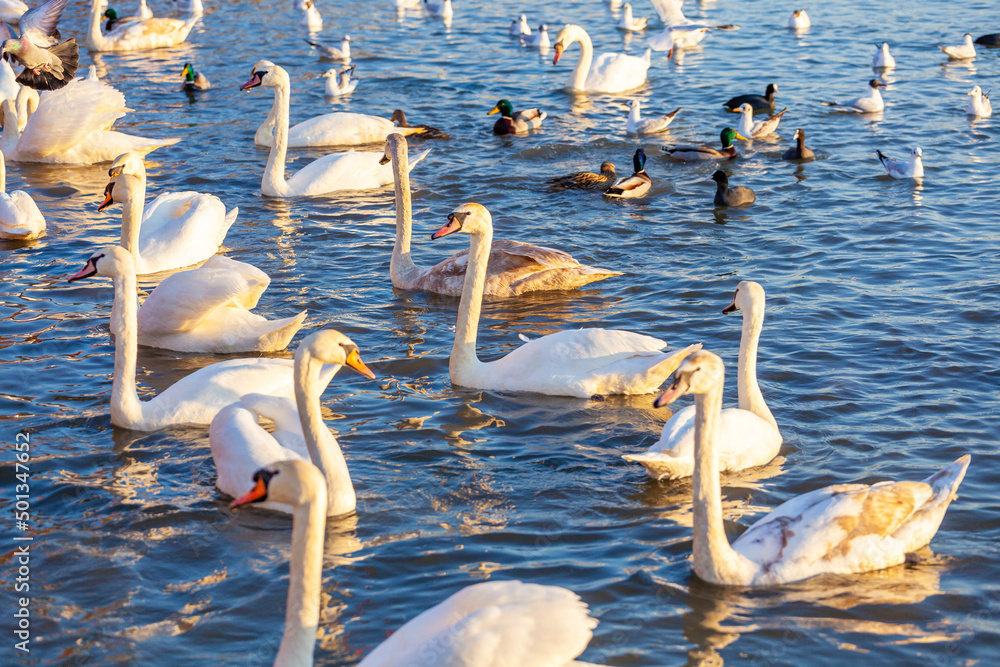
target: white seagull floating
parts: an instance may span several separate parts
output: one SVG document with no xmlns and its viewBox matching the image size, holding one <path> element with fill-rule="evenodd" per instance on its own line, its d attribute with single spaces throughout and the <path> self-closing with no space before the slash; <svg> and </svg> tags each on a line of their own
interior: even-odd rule
<svg viewBox="0 0 1000 667">
<path fill-rule="evenodd" d="M 625 31 L 638 32 L 643 30 L 647 27 L 648 17 L 634 18 L 633 16 L 631 3 L 625 3 L 623 7 L 623 14 L 617 28 Z"/>
<path fill-rule="evenodd" d="M 880 47 L 877 43 L 876 46 L 877 50 L 872 59 L 872 68 L 876 70 L 894 68 L 896 64 L 894 58 L 889 51 L 889 46 L 887 42 L 883 42 Z"/>
<path fill-rule="evenodd" d="M 793 29 L 808 29 L 811 25 L 811 21 L 805 9 L 796 9 L 788 20 L 788 28 Z"/>
<path fill-rule="evenodd" d="M 989 117 L 992 113 L 992 108 L 991 103 L 987 94 L 982 92 L 980 86 L 976 85 L 967 95 L 971 97 L 966 108 L 967 115 L 982 117 Z"/>
<path fill-rule="evenodd" d="M 742 114 L 737 131 L 742 135 L 750 139 L 768 136 L 774 133 L 783 115 L 787 110 L 787 108 L 776 114 L 765 119 L 753 121 L 753 106 L 749 103 L 744 103 L 733 112 Z"/>
<path fill-rule="evenodd" d="M 513 20 L 509 29 L 509 35 L 512 37 L 519 37 L 523 35 L 526 36 L 531 35 L 531 30 L 528 24 L 527 19 L 525 14 L 521 14 L 519 18 Z"/>
<path fill-rule="evenodd" d="M 896 160 L 889 157 L 877 150 L 876 154 L 890 176 L 897 179 L 921 179 L 925 176 L 921 158 L 922 152 L 920 147 L 911 148 L 909 160 L 905 161 Z"/>
<path fill-rule="evenodd" d="M 645 135 L 657 133 L 665 131 L 676 116 L 682 108 L 678 108 L 668 114 L 645 119 L 641 119 L 640 114 L 640 110 L 641 104 L 639 100 L 633 99 L 628 102 L 630 111 L 627 122 L 627 132 L 630 134 Z"/>
<path fill-rule="evenodd" d="M 546 23 L 539 25 L 537 33 L 522 38 L 522 42 L 524 46 L 536 48 L 543 54 L 548 52 L 551 47 L 551 43 Z"/>
<path fill-rule="evenodd" d="M 958 46 L 938 46 L 951 60 L 967 60 L 976 58 L 976 54 L 972 36 L 966 32 L 964 36 L 963 44 Z"/>
<path fill-rule="evenodd" d="M 876 78 L 869 81 L 869 89 L 868 94 L 854 99 L 843 102 L 822 102 L 822 104 L 836 108 L 837 110 L 864 113 L 870 113 L 882 111 L 884 108 L 884 102 L 878 89 L 888 87 Z"/>
</svg>

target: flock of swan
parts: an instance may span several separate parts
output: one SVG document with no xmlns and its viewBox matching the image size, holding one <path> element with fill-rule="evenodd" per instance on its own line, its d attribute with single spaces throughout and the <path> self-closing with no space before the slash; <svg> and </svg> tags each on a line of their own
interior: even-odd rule
<svg viewBox="0 0 1000 667">
<path fill-rule="evenodd" d="M 807 493 L 781 504 L 730 544 L 723 523 L 720 474 L 765 465 L 777 456 L 783 441 L 778 422 L 768 408 L 756 377 L 756 357 L 764 322 L 765 291 L 756 281 L 741 281 L 724 313 L 740 312 L 743 327 L 737 367 L 738 407 L 722 409 L 724 369 L 721 359 L 693 341 L 672 351 L 664 340 L 643 333 L 595 328 L 567 330 L 531 339 L 497 359 L 482 361 L 476 347 L 483 297 L 514 298 L 533 291 L 568 290 L 622 275 L 621 271 L 584 265 L 562 250 L 494 237 L 491 212 L 477 202 L 457 205 L 430 238 L 468 234 L 469 248 L 427 266 L 414 259 L 410 172 L 429 151 L 410 159 L 408 139 L 441 136 L 433 127 L 409 125 L 401 111 L 391 119 L 359 113 L 329 113 L 290 127 L 291 80 L 285 69 L 270 60 L 257 60 L 241 90 L 272 89 L 273 107 L 255 134 L 255 143 L 270 149 L 260 186 L 263 196 L 291 198 L 394 185 L 396 234 L 389 276 L 395 287 L 460 298 L 448 373 L 460 387 L 584 398 L 654 394 L 672 377 L 656 407 L 693 394 L 694 404 L 674 412 L 649 452 L 625 455 L 655 480 L 693 479 L 693 565 L 696 575 L 710 583 L 739 586 L 772 586 L 827 573 L 852 574 L 896 566 L 933 538 L 970 462 L 968 454 L 921 481 L 839 484 Z M 330 329 L 310 333 L 298 344 L 293 360 L 257 356 L 231 359 L 203 367 L 147 401 L 135 389 L 138 345 L 185 352 L 244 353 L 285 350 L 304 323 L 307 312 L 272 321 L 252 312 L 270 282 L 259 268 L 217 254 L 240 212 L 210 193 L 165 193 L 146 203 L 145 154 L 181 140 L 140 138 L 111 129 L 128 111 L 124 95 L 94 75 L 67 80 L 70 45 L 53 38 L 65 0 L 51 0 L 35 10 L 23 9 L 22 36 L 4 43 L 4 52 L 24 56 L 25 78 L 0 62 L 3 122 L 0 188 L 5 184 L 5 162 L 112 163 L 101 209 L 121 205 L 121 244 L 99 248 L 69 280 L 109 277 L 115 286 L 110 328 L 115 346 L 110 415 L 115 426 L 144 432 L 182 425 L 208 427 L 218 489 L 237 507 L 253 503 L 292 515 L 292 545 L 285 627 L 276 665 L 311 664 L 318 620 L 325 519 L 355 511 L 356 499 L 347 459 L 322 417 L 319 397 L 344 365 L 372 380 L 376 378 L 349 337 Z M 559 587 L 512 581 L 471 585 L 401 627 L 360 664 L 393 665 L 420 653 L 418 647 L 445 636 L 450 657 L 435 664 L 492 664 L 493 652 L 510 651 L 508 665 L 565 665 L 584 651 L 597 622 L 577 595 Z M 666 28 L 641 56 L 607 53 L 595 58 L 592 41 L 581 25 L 565 25 L 551 41 L 545 24 L 529 45 L 554 51 L 554 63 L 576 43 L 581 50 L 567 87 L 573 91 L 619 93 L 644 85 L 654 49 L 671 51 L 696 43 L 714 28 L 686 21 L 676 0 L 653 0 Z M 203 12 L 196 0 L 186 18 L 154 18 L 143 0 L 136 16 L 124 18 L 93 0 L 85 43 L 91 52 L 152 49 L 184 42 Z M 664 151 L 676 160 L 727 160 L 736 155 L 735 140 L 772 135 L 785 112 L 754 120 L 754 110 L 774 110 L 776 84 L 760 95 L 743 95 L 725 104 L 740 115 L 738 127 L 721 130 L 721 147 L 673 146 Z M 613 165 L 552 180 L 555 188 L 604 188 L 609 196 L 642 196 L 651 187 L 642 148 L 635 151 L 633 175 L 617 179 Z M 27 192 L 17 191 L 0 197 L 0 222 L 4 238 L 32 239 L 44 234 L 45 220 Z M 519 112 L 504 98 L 489 113 L 500 113 L 494 132 L 517 135 L 539 126 L 546 116 L 537 109 Z M 288 149 L 330 146 L 359 147 L 318 158 L 288 177 L 285 164 Z M 627 129 L 638 136 L 663 132 L 678 112 L 644 120 L 632 99 Z M 727 173 L 718 170 L 716 205 L 745 205 L 756 197 L 748 188 L 729 188 Z M 915 146 L 908 164 L 877 154 L 891 176 L 922 178 L 921 149 Z M 833 105 L 866 113 L 882 109 L 881 80 L 872 78 L 867 96 Z M 352 66 L 330 75 L 327 90 L 348 95 L 357 85 Z M 171 271 L 139 305 L 136 277 Z M 338 49 L 307 39 L 325 58 L 350 62 L 350 37 Z M 619 28 L 642 32 L 649 22 L 626 3 Z M 310 30 L 323 25 L 317 7 L 309 0 L 295 3 Z M 182 72 L 187 90 L 205 90 L 209 81 L 188 63 Z M 786 159 L 811 159 L 800 128 Z M 963 46 L 943 48 L 951 58 L 975 57 L 970 35 Z M 452 2 L 422 3 L 431 16 L 451 17 Z M 513 38 L 534 36 L 523 14 L 508 29 Z M 788 27 L 806 30 L 811 23 L 804 9 L 794 12 Z M 890 68 L 896 64 L 883 43 L 872 66 Z M 3 0 L 0 11 L 9 22 L 18 0 Z M 54 88 L 39 95 L 32 84 L 45 77 Z M 978 108 L 989 102 L 978 86 L 971 94 Z"/>
</svg>

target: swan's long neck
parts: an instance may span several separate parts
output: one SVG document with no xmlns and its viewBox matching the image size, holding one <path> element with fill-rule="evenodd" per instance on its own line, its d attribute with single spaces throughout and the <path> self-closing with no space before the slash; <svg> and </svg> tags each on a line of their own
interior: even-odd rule
<svg viewBox="0 0 1000 667">
<path fill-rule="evenodd" d="M 274 140 L 262 180 L 262 190 L 265 194 L 272 193 L 282 193 L 287 190 L 287 184 L 284 176 L 289 124 L 290 94 L 290 85 L 287 79 L 283 77 L 279 85 L 274 87 L 275 100 L 274 107 L 275 115 Z"/>
<path fill-rule="evenodd" d="M 314 359 L 308 348 L 300 347 L 295 356 L 294 371 L 295 394 L 300 421 L 311 460 L 320 470 L 326 481 L 327 494 L 326 513 L 331 517 L 352 512 L 356 506 L 356 497 L 345 458 L 336 440 L 326 427 L 321 415 L 320 396 L 325 388 L 318 378 L 323 364 Z"/>
<path fill-rule="evenodd" d="M 476 353 L 477 334 L 487 273 L 487 269 L 492 241 L 492 229 L 488 228 L 484 231 L 471 234 L 469 257 L 459 307 L 459 312 L 454 343 L 450 358 L 450 372 L 452 379 L 466 375 L 481 365 Z"/>
<path fill-rule="evenodd" d="M 408 164 L 408 148 L 402 140 L 396 147 L 396 151 L 392 157 L 392 168 L 394 177 L 396 218 L 396 236 L 390 264 L 390 273 L 393 284 L 400 282 L 405 284 L 416 278 L 418 268 L 413 261 L 410 250 L 412 231 L 412 208 Z"/>
<path fill-rule="evenodd" d="M 10 153 L 16 150 L 18 144 L 21 136 L 21 132 L 19 126 L 19 119 L 13 100 L 4 100 L 2 104 L 4 112 L 4 119 L 2 135 L 0 138 L 0 146 L 4 153 Z"/>
<path fill-rule="evenodd" d="M 741 583 L 741 557 L 731 547 L 725 533 L 723 519 L 719 470 L 715 439 L 721 414 L 723 382 L 719 382 L 709 393 L 695 395 L 695 456 L 693 476 L 693 550 L 695 571 L 700 578 L 711 583 Z"/>
<path fill-rule="evenodd" d="M 114 372 L 111 401 L 111 420 L 114 425 L 127 428 L 140 424 L 143 420 L 142 404 L 136 391 L 137 323 L 138 302 L 135 269 L 131 266 L 128 270 L 118 273 L 114 278 L 114 303 L 111 315 L 111 331 L 115 338 Z"/>
<path fill-rule="evenodd" d="M 122 213 L 122 225 L 120 245 L 131 254 L 138 269 L 139 253 L 139 238 L 141 226 L 145 193 L 145 183 L 143 179 L 137 179 L 138 185 L 130 198 L 123 204 Z"/>
<path fill-rule="evenodd" d="M 269 113 L 263 122 L 258 128 L 255 134 L 255 144 L 265 146 L 269 144 L 273 144 L 273 137 L 278 104 L 277 94 L 275 95 Z"/>
<path fill-rule="evenodd" d="M 107 40 L 101 31 L 100 24 L 102 16 L 102 3 L 98 0 L 92 0 L 92 3 L 89 22 L 87 38 L 88 48 L 99 50 L 106 46 Z"/>
<path fill-rule="evenodd" d="M 747 410 L 768 421 L 777 428 L 777 423 L 765 402 L 758 383 L 756 373 L 756 364 L 759 338 L 762 330 L 764 314 L 764 307 L 763 303 L 757 303 L 743 313 L 743 320 L 741 338 L 741 343 L 738 360 L 738 385 L 739 409 Z"/>
<path fill-rule="evenodd" d="M 5 160 L 2 151 L 0 151 L 0 193 L 6 193 L 6 173 Z"/>
<path fill-rule="evenodd" d="M 322 565 L 326 515 L 324 511 L 327 504 L 325 490 L 317 487 L 314 501 L 296 507 L 293 516 L 293 527 L 285 626 L 275 665 L 313 665 L 313 655 L 319 619 L 320 601 L 322 586 Z"/>
<path fill-rule="evenodd" d="M 593 57 L 593 48 L 591 40 L 586 32 L 582 30 L 574 30 L 571 34 L 571 42 L 576 41 L 580 43 L 581 49 L 581 54 L 576 66 L 571 74 L 570 81 L 570 88 L 576 90 L 586 90 L 586 80 L 590 70 Z"/>
</svg>

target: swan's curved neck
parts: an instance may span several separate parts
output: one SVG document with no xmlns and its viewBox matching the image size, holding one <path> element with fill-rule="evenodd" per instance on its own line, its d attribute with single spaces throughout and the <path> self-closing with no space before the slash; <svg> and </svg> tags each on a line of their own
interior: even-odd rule
<svg viewBox="0 0 1000 667">
<path fill-rule="evenodd" d="M 92 0 L 87 39 L 88 48 L 92 50 L 100 50 L 107 46 L 107 40 L 101 31 L 100 24 L 103 13 L 102 9 L 103 3 L 99 0 Z"/>
<path fill-rule="evenodd" d="M 693 551 L 695 572 L 700 578 L 711 583 L 732 584 L 744 582 L 745 559 L 732 549 L 726 536 L 723 519 L 719 470 L 715 439 L 721 415 L 723 383 L 720 378 L 719 383 L 708 393 L 695 395 L 695 456 L 693 476 Z"/>
<path fill-rule="evenodd" d="M 471 235 L 469 258 L 461 296 L 454 344 L 450 357 L 449 369 L 452 380 L 459 384 L 469 384 L 460 380 L 469 375 L 482 365 L 476 354 L 476 346 L 477 334 L 487 273 L 487 269 L 492 241 L 492 229 L 488 228 L 483 231 Z"/>
<path fill-rule="evenodd" d="M 114 302 L 111 315 L 111 331 L 114 336 L 115 350 L 113 383 L 110 409 L 112 425 L 126 428 L 133 428 L 144 422 L 143 407 L 136 390 L 137 326 L 138 301 L 135 269 L 132 267 L 114 276 Z"/>
<path fill-rule="evenodd" d="M 322 566 L 326 516 L 324 510 L 327 504 L 325 489 L 317 488 L 315 498 L 309 503 L 296 507 L 293 514 L 293 526 L 285 626 L 275 665 L 312 665 L 313 655 L 319 619 L 320 601 L 322 586 Z"/>
<path fill-rule="evenodd" d="M 320 396 L 326 387 L 319 379 L 322 363 L 314 359 L 308 347 L 300 347 L 295 356 L 294 371 L 295 394 L 300 421 L 311 460 L 320 470 L 326 481 L 327 495 L 326 514 L 330 516 L 342 515 L 353 511 L 356 506 L 356 497 L 345 458 L 336 440 L 326 427 L 321 415 Z"/>
<path fill-rule="evenodd" d="M 738 392 L 740 409 L 749 411 L 769 422 L 777 429 L 777 423 L 765 402 L 758 383 L 756 373 L 756 364 L 759 338 L 762 330 L 764 314 L 764 303 L 755 303 L 752 307 L 744 311 L 740 347 L 738 361 Z"/>
<path fill-rule="evenodd" d="M 277 95 L 275 95 L 269 112 L 266 118 L 258 128 L 255 134 L 255 144 L 262 146 L 273 145 L 273 138 L 278 105 L 278 100 Z"/>
<path fill-rule="evenodd" d="M 145 195 L 145 183 L 143 179 L 137 178 L 137 185 L 130 198 L 123 203 L 122 214 L 122 225 L 120 245 L 131 254 L 138 270 L 139 252 L 139 240 Z"/>
<path fill-rule="evenodd" d="M 6 193 L 6 173 L 5 160 L 2 151 L 0 151 L 0 193 Z"/>
<path fill-rule="evenodd" d="M 573 28 L 569 35 L 570 43 L 575 41 L 580 43 L 581 49 L 581 54 L 577 64 L 571 74 L 569 87 L 572 89 L 577 90 L 586 90 L 586 80 L 591 67 L 593 56 L 593 46 L 588 34 L 581 29 Z"/>
<path fill-rule="evenodd" d="M 9 154 L 15 151 L 20 139 L 21 135 L 19 124 L 19 117 L 16 110 L 14 101 L 10 100 L 3 100 L 2 107 L 4 111 L 3 118 L 3 130 L 0 136 L 0 146 L 5 154 Z"/>
<path fill-rule="evenodd" d="M 262 192 L 266 195 L 283 195 L 287 190 L 287 184 L 284 175 L 289 124 L 290 92 L 290 84 L 286 77 L 282 77 L 280 85 L 274 86 L 274 139 L 262 180 Z"/>
<path fill-rule="evenodd" d="M 411 256 L 412 216 L 412 208 L 408 164 L 408 150 L 405 142 L 399 142 L 392 157 L 392 168 L 394 177 L 396 218 L 396 236 L 390 264 L 390 274 L 393 284 L 406 283 L 415 278 L 418 270 Z"/>
</svg>

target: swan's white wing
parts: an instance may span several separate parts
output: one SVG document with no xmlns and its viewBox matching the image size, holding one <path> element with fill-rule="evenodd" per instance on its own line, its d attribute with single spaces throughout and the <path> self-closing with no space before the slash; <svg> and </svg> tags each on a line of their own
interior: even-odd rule
<svg viewBox="0 0 1000 667">
<path fill-rule="evenodd" d="M 258 470 L 277 461 L 296 459 L 310 460 L 281 446 L 276 439 L 259 425 L 257 414 L 240 403 L 234 403 L 221 409 L 211 422 L 209 433 L 210 444 L 217 475 L 216 485 L 224 494 L 236 498 L 253 488 L 253 474 Z M 265 502 L 263 506 L 270 509 L 291 513 L 292 507 L 281 503 Z"/>
<path fill-rule="evenodd" d="M 140 274 L 145 274 L 192 265 L 208 258 L 215 254 L 232 221 L 227 217 L 224 204 L 215 196 L 202 193 L 182 192 L 161 194 L 145 208 L 139 236 L 139 260 L 136 271 Z"/>
<path fill-rule="evenodd" d="M 47 91 L 41 94 L 38 108 L 28 120 L 18 146 L 18 153 L 35 157 L 43 157 L 50 154 L 71 149 L 91 132 L 104 128 L 125 115 L 126 111 L 124 94 L 104 82 L 76 79 L 59 90 Z"/>
<path fill-rule="evenodd" d="M 190 331 L 198 327 L 219 308 L 230 307 L 246 308 L 243 304 L 265 288 L 256 278 L 248 278 L 240 272 L 222 268 L 203 267 L 173 274 L 162 281 L 143 303 L 138 315 L 139 330 L 146 335 L 162 335 Z"/>
<path fill-rule="evenodd" d="M 562 588 L 510 581 L 497 581 L 468 586 L 405 624 L 361 662 L 359 667 L 386 667 L 405 663 L 417 667 L 499 667 L 503 665 L 516 665 L 522 667 L 561 666 L 570 662 L 586 648 L 597 622 L 588 616 L 588 607 L 573 592 Z"/>
<path fill-rule="evenodd" d="M 293 147 L 351 145 L 355 145 L 382 142 L 392 132 L 407 133 L 396 127 L 391 120 L 376 116 L 356 113 L 336 112 L 315 117 L 291 127 L 288 133 L 288 146 Z"/>
<path fill-rule="evenodd" d="M 609 92 L 618 92 L 632 89 L 640 86 L 646 81 L 646 74 L 650 63 L 648 59 L 617 53 L 605 53 L 595 59 L 587 76 L 586 87 L 589 90 Z"/>
<path fill-rule="evenodd" d="M 289 178 L 287 182 L 293 195 L 317 195 L 340 190 L 361 190 L 381 187 L 393 183 L 393 178 L 390 164 L 380 165 L 379 160 L 384 153 L 370 151 L 360 152 L 352 150 L 346 153 L 326 155 L 307 165 Z"/>
</svg>

